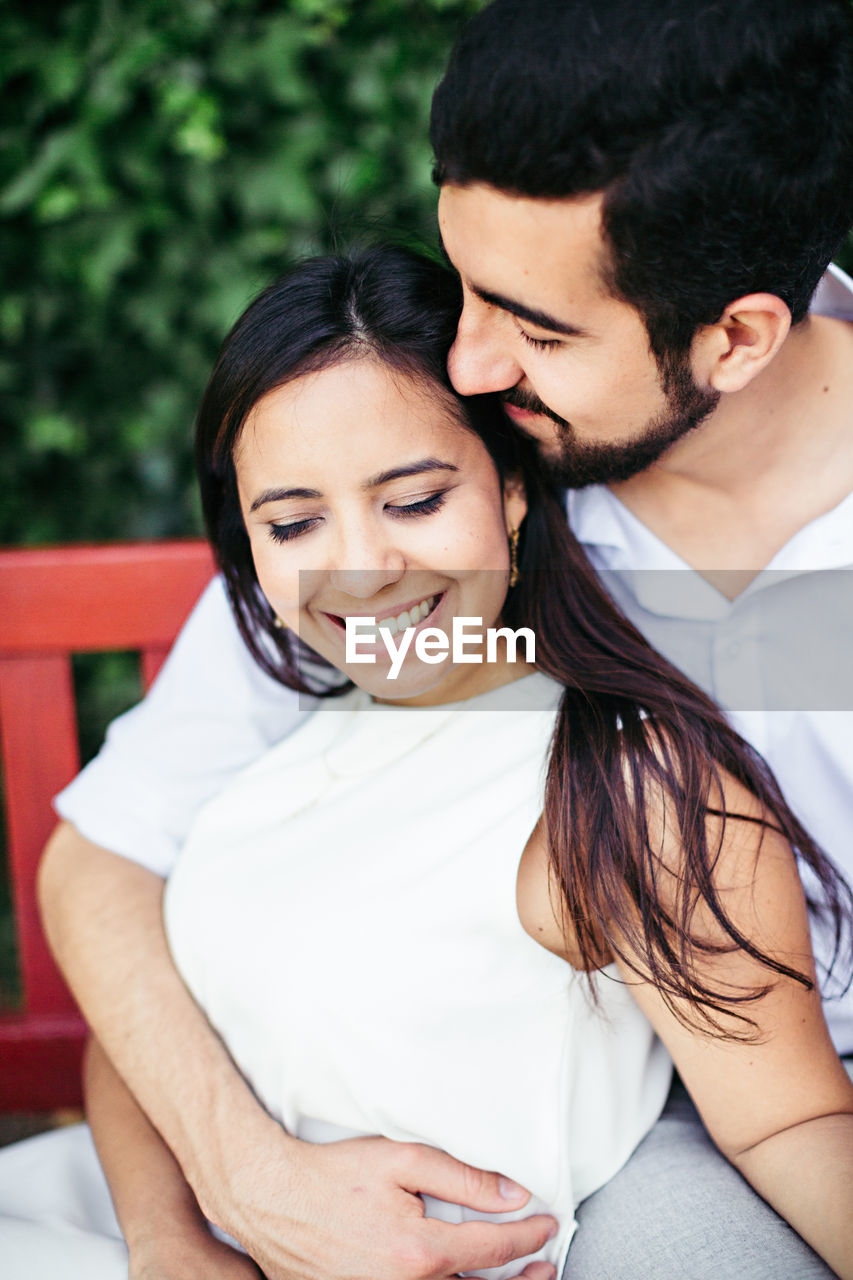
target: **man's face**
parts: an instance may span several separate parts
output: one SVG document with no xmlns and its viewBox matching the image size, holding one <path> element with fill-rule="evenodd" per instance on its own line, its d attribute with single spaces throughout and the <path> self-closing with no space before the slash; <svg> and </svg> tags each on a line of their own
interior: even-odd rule
<svg viewBox="0 0 853 1280">
<path fill-rule="evenodd" d="M 439 224 L 446 253 L 463 280 L 464 309 L 449 360 L 450 377 L 460 394 L 502 392 L 507 414 L 541 444 L 544 456 L 556 467 L 563 482 L 573 487 L 625 479 L 652 464 L 674 443 L 708 416 L 718 401 L 718 392 L 695 384 L 687 356 L 663 376 L 650 349 L 647 331 L 637 310 L 609 294 L 602 275 L 607 256 L 600 229 L 600 195 L 553 200 L 516 197 L 479 183 L 463 187 L 446 184 L 439 199 Z"/>
</svg>

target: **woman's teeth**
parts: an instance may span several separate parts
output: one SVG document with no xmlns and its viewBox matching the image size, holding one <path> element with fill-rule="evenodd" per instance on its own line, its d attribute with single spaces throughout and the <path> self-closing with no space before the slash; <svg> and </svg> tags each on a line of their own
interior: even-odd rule
<svg viewBox="0 0 853 1280">
<path fill-rule="evenodd" d="M 432 612 L 438 602 L 439 596 L 433 596 L 426 599 L 395 616 L 384 617 L 375 624 L 377 630 L 382 629 L 388 631 L 390 635 L 396 635 L 398 632 L 417 625 Z M 370 635 L 365 627 L 361 634 Z"/>
</svg>

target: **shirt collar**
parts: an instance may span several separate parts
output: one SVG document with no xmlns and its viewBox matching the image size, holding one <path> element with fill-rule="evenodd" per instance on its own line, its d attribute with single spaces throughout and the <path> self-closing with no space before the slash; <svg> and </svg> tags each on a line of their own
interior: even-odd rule
<svg viewBox="0 0 853 1280">
<path fill-rule="evenodd" d="M 817 314 L 849 321 L 853 321 L 853 279 L 835 264 L 831 263 L 821 280 L 812 300 L 811 311 Z"/>
</svg>

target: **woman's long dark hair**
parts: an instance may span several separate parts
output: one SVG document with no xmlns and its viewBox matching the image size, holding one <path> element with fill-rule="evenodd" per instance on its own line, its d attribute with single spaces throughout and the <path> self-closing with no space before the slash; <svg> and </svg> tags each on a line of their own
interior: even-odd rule
<svg viewBox="0 0 853 1280">
<path fill-rule="evenodd" d="M 758 948 L 732 921 L 714 885 L 714 872 L 727 820 L 752 820 L 720 810 L 724 772 L 736 778 L 758 801 L 759 826 L 776 828 L 816 875 L 823 893 L 809 908 L 832 923 L 836 963 L 847 945 L 853 910 L 851 890 L 788 807 L 768 766 L 729 725 L 716 705 L 650 645 L 615 608 L 567 524 L 562 496 L 544 469 L 534 445 L 511 426 L 493 396 L 460 399 L 450 385 L 445 366 L 461 307 L 459 282 L 446 268 L 401 248 L 384 247 L 350 257 L 333 256 L 307 261 L 264 291 L 241 317 L 224 344 L 201 405 L 195 448 L 206 524 L 242 636 L 259 664 L 276 679 L 299 691 L 330 697 L 350 686 L 330 677 L 337 672 L 280 627 L 258 584 L 238 499 L 233 453 L 251 408 L 269 391 L 299 376 L 366 355 L 432 385 L 485 444 L 501 476 L 521 474 L 529 501 L 519 551 L 520 580 L 507 598 L 502 617 L 510 627 L 531 626 L 536 636 L 537 666 L 565 686 L 546 774 L 545 812 L 552 876 L 560 889 L 566 925 L 590 973 L 612 953 L 654 983 L 679 1018 L 731 1038 L 750 1038 L 756 1025 L 741 1009 L 767 992 L 774 973 L 812 987 L 811 977 Z M 702 957 L 740 948 L 769 970 L 767 986 L 738 994 L 710 987 L 696 972 Z M 648 811 L 648 797 L 663 797 L 684 849 L 677 876 L 666 875 Z M 694 922 L 700 904 L 714 918 L 723 943 L 698 937 Z M 708 815 L 719 815 L 716 836 L 710 840 Z M 678 1008 L 686 1000 L 689 1018 Z"/>
</svg>

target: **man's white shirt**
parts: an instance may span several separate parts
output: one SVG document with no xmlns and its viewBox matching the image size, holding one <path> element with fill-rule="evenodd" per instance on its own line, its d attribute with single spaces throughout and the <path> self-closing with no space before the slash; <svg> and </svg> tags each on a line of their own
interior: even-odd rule
<svg viewBox="0 0 853 1280">
<path fill-rule="evenodd" d="M 665 545 L 604 486 L 568 494 L 569 521 L 613 597 L 647 639 L 720 703 L 739 732 L 759 750 L 775 773 L 787 799 L 808 830 L 853 883 L 853 662 L 844 659 L 853 653 L 853 494 L 797 532 L 739 596 L 731 603 Z M 312 713 L 310 704 L 262 673 L 246 650 L 233 620 L 220 578 L 208 586 L 146 700 L 112 724 L 101 752 L 56 800 L 57 811 L 93 841 L 167 876 L 199 807 L 231 777 Z M 813 311 L 853 322 L 853 281 L 832 266 L 815 296 Z M 830 999 L 824 1008 L 837 1047 L 841 1053 L 853 1053 L 853 990 L 840 1000 Z M 819 959 L 828 953 L 824 939 L 814 937 Z"/>
</svg>

